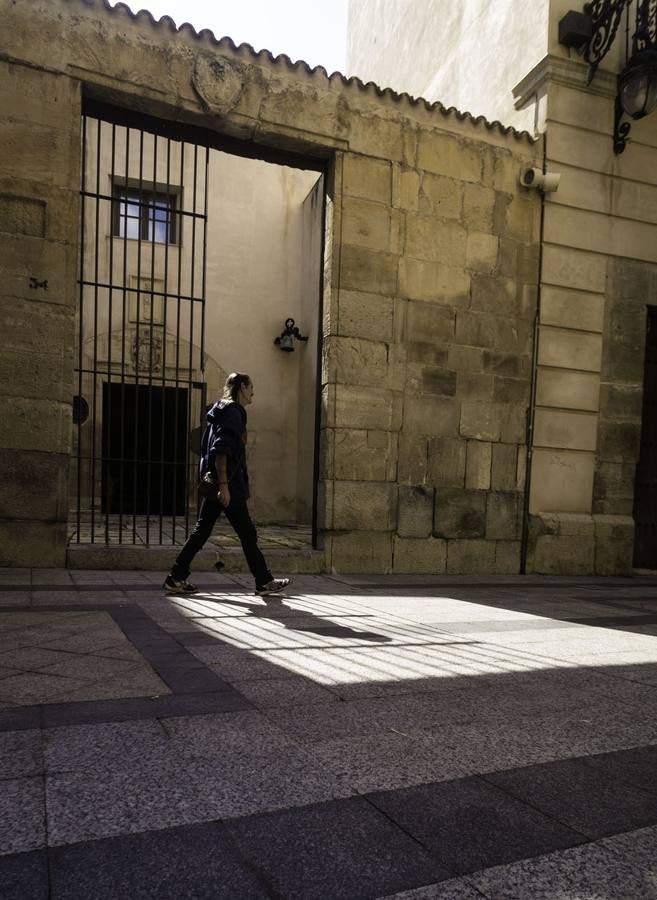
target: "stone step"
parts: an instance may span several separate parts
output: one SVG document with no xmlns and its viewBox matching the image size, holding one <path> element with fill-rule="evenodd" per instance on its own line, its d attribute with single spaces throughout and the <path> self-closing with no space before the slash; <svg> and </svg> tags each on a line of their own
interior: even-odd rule
<svg viewBox="0 0 657 900">
<path fill-rule="evenodd" d="M 71 544 L 67 551 L 67 567 L 71 569 L 131 570 L 168 571 L 180 549 L 169 545 L 153 545 L 147 546 L 92 544 Z M 325 571 L 325 558 L 323 550 L 288 548 L 262 548 L 270 569 L 276 574 L 320 574 Z M 212 571 L 218 558 L 224 563 L 224 572 L 247 573 L 248 569 L 241 548 L 228 548 L 216 549 L 206 547 L 195 556 L 193 571 Z"/>
</svg>

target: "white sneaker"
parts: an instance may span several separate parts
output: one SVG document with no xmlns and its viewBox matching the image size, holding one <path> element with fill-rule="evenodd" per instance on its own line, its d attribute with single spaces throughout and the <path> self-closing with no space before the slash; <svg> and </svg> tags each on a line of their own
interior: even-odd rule
<svg viewBox="0 0 657 900">
<path fill-rule="evenodd" d="M 259 596 L 265 596 L 280 592 L 291 583 L 291 578 L 280 578 L 278 579 L 274 579 L 261 587 L 256 589 L 255 594 Z"/>
<path fill-rule="evenodd" d="M 168 575 L 163 585 L 163 589 L 166 593 L 175 594 L 192 594 L 197 592 L 198 588 L 191 583 L 184 579 L 175 579 L 172 575 Z"/>
</svg>

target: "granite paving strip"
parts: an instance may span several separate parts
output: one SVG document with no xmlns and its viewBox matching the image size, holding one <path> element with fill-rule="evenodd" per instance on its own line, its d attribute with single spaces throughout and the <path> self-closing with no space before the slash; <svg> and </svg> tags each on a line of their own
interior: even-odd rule
<svg viewBox="0 0 657 900">
<path fill-rule="evenodd" d="M 3 900 L 51 900 L 48 865 L 48 855 L 44 850 L 34 852 L 24 852 L 17 855 L 0 855 L 0 882 Z"/>
<path fill-rule="evenodd" d="M 641 787 L 635 787 L 624 780 L 610 779 L 607 772 L 574 759 L 566 759 L 536 766 L 531 766 L 506 772 L 493 772 L 484 776 L 489 783 L 503 790 L 509 795 L 545 812 L 557 820 L 591 839 L 595 839 L 657 822 L 657 791 L 648 791 Z"/>
<path fill-rule="evenodd" d="M 651 873 L 634 866 L 631 853 L 623 860 L 604 842 L 588 844 L 559 852 L 489 869 L 470 876 L 470 882 L 489 900 L 555 900 L 555 898 L 609 900 L 655 900 L 657 896 L 657 887 Z"/>
<path fill-rule="evenodd" d="M 37 729 L 30 731 L 23 731 L 0 733 L 0 780 L 43 774 L 44 768 L 41 733 Z"/>
<path fill-rule="evenodd" d="M 446 867 L 413 839 L 399 829 L 369 803 L 359 798 L 229 821 L 226 826 L 242 855 L 261 870 L 279 897 L 340 898 L 373 897 L 445 878 L 448 874 Z"/>
<path fill-rule="evenodd" d="M 393 895 L 389 895 L 379 900 L 481 900 L 484 896 L 465 878 L 457 878 L 407 891 L 400 892 Z"/>
<path fill-rule="evenodd" d="M 96 900 L 115 900 L 129 897 L 135 900 L 193 897 L 197 900 L 235 900 L 240 897 L 249 900 L 271 897 L 267 884 L 253 869 L 242 861 L 224 826 L 215 823 L 206 825 L 194 825 L 88 842 L 77 845 L 52 849 L 49 854 L 52 882 L 52 900 L 78 900 L 92 897 Z"/>
<path fill-rule="evenodd" d="M 44 791 L 44 776 L 33 776 L 0 781 L 0 855 L 19 853 L 40 849 L 46 845 Z"/>
</svg>

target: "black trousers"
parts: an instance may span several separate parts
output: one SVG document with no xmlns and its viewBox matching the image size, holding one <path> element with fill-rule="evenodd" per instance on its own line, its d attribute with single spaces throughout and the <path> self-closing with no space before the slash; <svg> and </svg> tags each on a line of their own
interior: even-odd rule
<svg viewBox="0 0 657 900">
<path fill-rule="evenodd" d="M 207 541 L 218 518 L 223 511 L 240 540 L 245 557 L 250 570 L 254 577 L 257 590 L 273 579 L 257 543 L 257 532 L 249 513 L 246 501 L 232 501 L 227 507 L 223 507 L 215 497 L 205 497 L 201 506 L 199 518 L 193 530 L 179 554 L 171 571 L 172 576 L 177 579 L 186 579 L 189 575 L 191 564 L 195 556 Z"/>
</svg>

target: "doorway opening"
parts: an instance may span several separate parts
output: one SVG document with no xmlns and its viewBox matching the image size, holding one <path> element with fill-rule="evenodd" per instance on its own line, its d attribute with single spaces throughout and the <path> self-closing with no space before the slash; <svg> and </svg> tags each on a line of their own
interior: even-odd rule
<svg viewBox="0 0 657 900">
<path fill-rule="evenodd" d="M 77 374 L 69 538 L 75 543 L 181 544 L 188 536 L 198 512 L 197 470 L 206 410 L 220 395 L 229 372 L 247 372 L 255 385 L 255 404 L 249 408 L 247 459 L 250 477 L 252 514 L 265 541 L 277 546 L 316 545 L 320 375 L 325 201 L 325 163 L 225 139 L 203 129 L 168 123 L 88 101 L 83 106 Z M 306 341 L 294 341 L 293 352 L 283 352 L 275 341 L 291 317 Z"/>
</svg>

